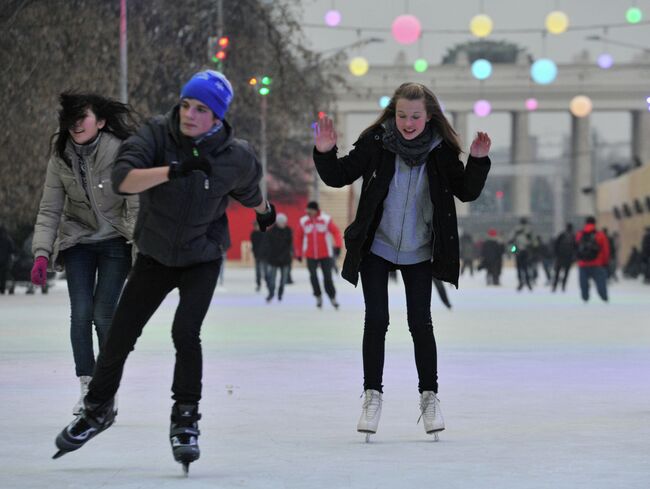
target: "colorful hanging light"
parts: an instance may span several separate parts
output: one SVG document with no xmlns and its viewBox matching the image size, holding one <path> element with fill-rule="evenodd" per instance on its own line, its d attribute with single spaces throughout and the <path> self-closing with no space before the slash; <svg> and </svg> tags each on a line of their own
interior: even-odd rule
<svg viewBox="0 0 650 489">
<path fill-rule="evenodd" d="M 394 38 L 399 44 L 411 44 L 415 42 L 419 39 L 421 32 L 421 25 L 419 20 L 415 16 L 408 14 L 397 16 L 392 24 L 391 30 Z"/>
<path fill-rule="evenodd" d="M 350 60 L 349 65 L 349 69 L 353 76 L 359 76 L 357 77 L 364 76 L 368 72 L 369 68 L 369 64 L 366 58 L 359 56 L 360 57 L 355 57 Z"/>
<path fill-rule="evenodd" d="M 632 7 L 627 9 L 625 16 L 626 16 L 626 21 L 631 24 L 636 24 L 640 22 L 643 18 L 643 15 L 641 10 L 637 7 Z"/>
<path fill-rule="evenodd" d="M 573 115 L 577 117 L 585 117 L 591 113 L 593 106 L 592 102 L 590 98 L 584 95 L 579 95 L 574 97 L 570 102 L 570 110 Z"/>
<path fill-rule="evenodd" d="M 471 19 L 470 24 L 470 30 L 473 35 L 480 38 L 486 37 L 492 32 L 493 28 L 493 24 L 492 20 L 488 15 L 484 14 L 478 14 Z"/>
<path fill-rule="evenodd" d="M 479 117 L 484 117 L 488 116 L 491 112 L 492 108 L 490 102 L 484 99 L 479 99 L 481 100 L 476 101 L 473 108 L 475 115 Z"/>
<path fill-rule="evenodd" d="M 484 80 L 490 77 L 492 73 L 492 65 L 489 60 L 483 59 L 476 59 L 472 64 L 471 68 L 472 74 L 476 79 L 480 80 Z"/>
<path fill-rule="evenodd" d="M 558 70 L 557 69 L 557 65 L 551 60 L 546 58 L 542 58 L 535 61 L 531 67 L 530 73 L 534 82 L 543 85 L 552 83 L 556 79 Z"/>
<path fill-rule="evenodd" d="M 614 63 L 613 57 L 608 53 L 601 53 L 597 58 L 597 63 L 600 68 L 604 69 L 608 69 L 612 67 Z"/>
<path fill-rule="evenodd" d="M 537 109 L 539 104 L 538 105 L 538 100 L 535 98 L 531 97 L 526 99 L 525 104 L 526 109 L 530 111 L 533 111 Z"/>
<path fill-rule="evenodd" d="M 561 11 L 551 11 L 547 16 L 545 21 L 545 25 L 548 32 L 552 34 L 560 34 L 564 33 L 567 29 L 569 25 L 569 20 L 568 15 Z"/>
<path fill-rule="evenodd" d="M 331 27 L 335 27 L 339 25 L 341 21 L 341 13 L 337 10 L 332 9 L 332 10 L 327 11 L 325 15 L 325 24 Z"/>
<path fill-rule="evenodd" d="M 415 71 L 419 73 L 425 73 L 428 68 L 428 63 L 426 59 L 420 58 L 415 61 L 413 66 Z"/>
<path fill-rule="evenodd" d="M 379 100 L 379 106 L 383 109 L 385 109 L 390 103 L 391 97 L 389 96 L 382 96 Z"/>
</svg>

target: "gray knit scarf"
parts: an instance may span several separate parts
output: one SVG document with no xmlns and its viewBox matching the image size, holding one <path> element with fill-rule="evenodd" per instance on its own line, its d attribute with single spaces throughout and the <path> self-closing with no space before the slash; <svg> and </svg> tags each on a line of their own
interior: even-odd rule
<svg viewBox="0 0 650 489">
<path fill-rule="evenodd" d="M 428 155 L 431 150 L 434 139 L 439 139 L 438 135 L 431 123 L 427 123 L 422 133 L 412 140 L 406 140 L 400 133 L 396 126 L 395 118 L 388 118 L 382 125 L 385 130 L 383 137 L 383 144 L 386 149 L 400 156 L 405 163 L 410 167 L 414 167 L 419 166 L 425 163 Z"/>
</svg>

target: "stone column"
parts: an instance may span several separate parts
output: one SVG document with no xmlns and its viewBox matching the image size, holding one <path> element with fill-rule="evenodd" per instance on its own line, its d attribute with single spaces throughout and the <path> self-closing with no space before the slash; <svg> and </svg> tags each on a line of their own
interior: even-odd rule
<svg viewBox="0 0 650 489">
<path fill-rule="evenodd" d="M 646 110 L 631 111 L 632 119 L 632 144 L 631 153 L 633 158 L 638 157 L 642 164 L 650 164 L 650 111 Z"/>
<path fill-rule="evenodd" d="M 529 130 L 529 116 L 527 112 L 521 111 L 516 111 L 511 113 L 512 120 L 511 143 L 511 161 L 515 168 L 513 204 L 513 213 L 519 217 L 528 217 L 531 213 L 531 177 L 526 170 L 526 166 L 531 165 L 533 156 L 530 143 Z M 520 165 L 518 169 L 516 165 Z"/>
<path fill-rule="evenodd" d="M 579 118 L 572 115 L 571 120 L 571 163 L 572 210 L 574 217 L 582 218 L 595 213 L 595 200 L 596 192 L 590 148 L 590 120 L 589 116 Z M 584 192 L 585 189 L 591 189 L 587 192 Z"/>
<path fill-rule="evenodd" d="M 453 123 L 452 124 L 460 139 L 461 147 L 467 152 L 460 155 L 462 161 L 466 162 L 469 153 L 469 147 L 471 143 L 471 138 L 468 134 L 468 116 L 467 112 L 452 112 Z M 461 202 L 461 201 L 455 198 L 457 213 L 457 217 L 467 217 L 470 213 L 470 203 Z"/>
</svg>

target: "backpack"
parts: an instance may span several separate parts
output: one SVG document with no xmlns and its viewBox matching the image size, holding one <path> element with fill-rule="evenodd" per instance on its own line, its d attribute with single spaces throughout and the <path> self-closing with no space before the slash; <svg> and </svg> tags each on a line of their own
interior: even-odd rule
<svg viewBox="0 0 650 489">
<path fill-rule="evenodd" d="M 591 261 L 597 258 L 597 257 L 600 252 L 601 248 L 596 239 L 596 233 L 592 231 L 583 233 L 577 245 L 576 255 L 579 260 L 586 261 Z"/>
</svg>

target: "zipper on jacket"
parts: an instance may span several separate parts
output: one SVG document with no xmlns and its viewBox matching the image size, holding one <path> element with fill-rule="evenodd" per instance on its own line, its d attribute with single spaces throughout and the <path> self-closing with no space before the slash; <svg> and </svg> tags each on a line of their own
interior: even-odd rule
<svg viewBox="0 0 650 489">
<path fill-rule="evenodd" d="M 371 184 L 373 180 L 374 179 L 376 178 L 377 170 L 375 169 L 372 174 L 367 183 L 363 189 L 365 191 L 367 191 Z"/>
<path fill-rule="evenodd" d="M 204 181 L 204 188 L 205 190 L 209 190 L 210 186 L 209 183 L 209 179 L 206 174 L 206 177 Z M 194 148 L 193 146 L 192 152 L 193 156 L 198 158 L 199 156 L 199 152 L 196 146 Z"/>
</svg>

